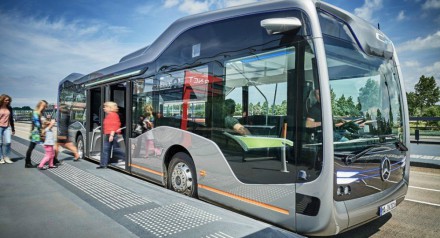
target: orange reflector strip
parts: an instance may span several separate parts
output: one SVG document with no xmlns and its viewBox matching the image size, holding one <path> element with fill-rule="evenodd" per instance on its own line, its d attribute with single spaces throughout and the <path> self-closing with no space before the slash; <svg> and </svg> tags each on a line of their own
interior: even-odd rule
<svg viewBox="0 0 440 238">
<path fill-rule="evenodd" d="M 149 172 L 160 176 L 163 176 L 163 174 L 164 173 L 160 172 L 153 170 L 150 169 L 145 167 L 133 164 L 130 164 L 130 166 L 135 168 Z"/>
<path fill-rule="evenodd" d="M 278 207 L 267 204 L 257 201 L 247 198 L 246 198 L 233 194 L 223 191 L 204 185 L 199 184 L 198 187 L 221 195 L 225 196 L 244 202 L 251 204 L 268 209 L 274 211 L 287 215 L 289 215 L 289 211 Z"/>
</svg>

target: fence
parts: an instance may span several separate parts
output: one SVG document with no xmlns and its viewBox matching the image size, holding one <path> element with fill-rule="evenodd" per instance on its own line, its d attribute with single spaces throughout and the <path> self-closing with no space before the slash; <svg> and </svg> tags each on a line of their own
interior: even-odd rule
<svg viewBox="0 0 440 238">
<path fill-rule="evenodd" d="M 440 117 L 410 117 L 410 135 L 412 143 L 423 143 L 440 144 Z"/>
</svg>

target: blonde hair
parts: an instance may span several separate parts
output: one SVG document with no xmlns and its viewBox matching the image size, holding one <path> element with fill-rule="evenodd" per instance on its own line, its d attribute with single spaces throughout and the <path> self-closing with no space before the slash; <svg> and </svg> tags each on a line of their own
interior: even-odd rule
<svg viewBox="0 0 440 238">
<path fill-rule="evenodd" d="M 118 107 L 116 103 L 111 101 L 108 101 L 104 103 L 104 106 L 108 107 L 110 110 L 110 111 L 114 112 L 118 112 Z"/>
<path fill-rule="evenodd" d="M 40 100 L 37 104 L 35 108 L 35 112 L 36 111 L 42 112 L 40 110 L 40 108 L 43 103 L 47 106 L 48 104 L 49 103 L 45 100 Z"/>
<path fill-rule="evenodd" d="M 146 112 L 150 112 L 152 115 L 153 110 L 153 106 L 150 104 L 146 104 L 144 107 L 144 111 Z"/>
</svg>

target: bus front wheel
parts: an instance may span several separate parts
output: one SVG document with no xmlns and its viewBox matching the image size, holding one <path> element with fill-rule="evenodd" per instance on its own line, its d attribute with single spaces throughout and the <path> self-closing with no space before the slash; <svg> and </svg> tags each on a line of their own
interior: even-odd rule
<svg viewBox="0 0 440 238">
<path fill-rule="evenodd" d="M 168 171 L 168 185 L 170 189 L 179 193 L 192 197 L 197 197 L 197 177 L 196 173 L 195 166 L 192 159 L 188 154 L 181 152 L 175 154 L 171 160 Z"/>
</svg>

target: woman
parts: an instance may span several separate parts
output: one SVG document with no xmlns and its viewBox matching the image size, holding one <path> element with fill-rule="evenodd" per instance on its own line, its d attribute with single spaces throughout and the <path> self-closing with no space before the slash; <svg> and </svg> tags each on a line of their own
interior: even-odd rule
<svg viewBox="0 0 440 238">
<path fill-rule="evenodd" d="M 110 154 L 113 146 L 113 155 L 119 155 L 123 159 L 125 159 L 125 154 L 119 146 L 117 141 L 117 137 L 115 137 L 115 134 L 120 134 L 121 122 L 118 113 L 118 105 L 114 102 L 109 101 L 104 103 L 104 111 L 106 115 L 103 122 L 103 132 L 104 136 L 103 140 L 104 142 L 101 160 L 100 161 L 100 166 L 97 167 L 97 169 L 103 169 L 107 168 L 110 158 Z"/>
<path fill-rule="evenodd" d="M 9 163 L 7 164 L 14 163 L 10 160 L 11 142 L 11 137 L 15 134 L 15 130 L 14 123 L 12 107 L 9 105 L 12 101 L 11 97 L 3 93 L 0 97 L 0 164 Z M 3 144 L 5 148 L 3 155 Z"/>
<path fill-rule="evenodd" d="M 32 164 L 31 159 L 31 155 L 36 145 L 41 143 L 41 127 L 42 129 L 41 117 L 43 112 L 46 108 L 48 104 L 46 100 L 40 100 L 37 104 L 32 114 L 32 123 L 29 148 L 26 153 L 25 169 L 26 168 L 35 168 L 36 166 Z"/>
</svg>

